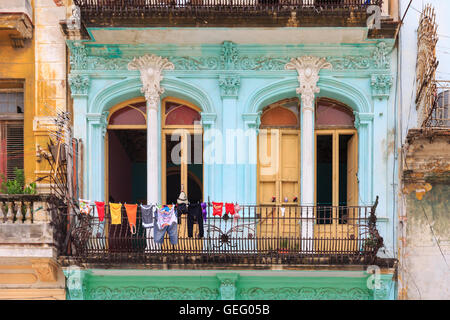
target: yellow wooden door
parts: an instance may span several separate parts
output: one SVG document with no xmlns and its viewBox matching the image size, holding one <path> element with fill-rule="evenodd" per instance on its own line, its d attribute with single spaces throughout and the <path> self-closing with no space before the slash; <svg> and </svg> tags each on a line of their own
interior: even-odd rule
<svg viewBox="0 0 450 320">
<path fill-rule="evenodd" d="M 258 202 L 261 206 L 259 212 L 261 218 L 258 227 L 259 242 L 258 246 L 259 250 L 270 251 L 300 251 L 300 226 L 298 222 L 301 214 L 297 207 L 300 196 L 300 133 L 298 129 L 279 129 L 262 129 L 258 137 L 258 183 L 257 187 L 258 197 Z"/>
</svg>

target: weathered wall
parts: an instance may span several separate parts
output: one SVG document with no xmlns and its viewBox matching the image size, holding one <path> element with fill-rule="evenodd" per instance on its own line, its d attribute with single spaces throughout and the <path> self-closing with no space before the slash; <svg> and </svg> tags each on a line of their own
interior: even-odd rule
<svg viewBox="0 0 450 320">
<path fill-rule="evenodd" d="M 56 5 L 53 0 L 35 0 L 35 56 L 36 78 L 36 94 L 35 115 L 33 123 L 33 128 L 35 137 L 35 143 L 46 149 L 48 138 L 48 125 L 52 123 L 52 117 L 56 116 L 57 110 L 66 110 L 66 49 L 65 40 L 59 26 L 59 21 L 65 19 L 66 15 L 66 9 L 63 4 Z M 45 176 L 49 173 L 45 159 L 44 161 L 35 163 L 35 173 L 37 177 Z"/>
<path fill-rule="evenodd" d="M 35 160 L 35 156 L 32 126 L 34 115 L 35 98 L 34 63 L 34 37 L 29 40 L 24 40 L 24 48 L 13 48 L 9 35 L 11 31 L 2 30 L 0 33 L 0 79 L 5 79 L 24 80 L 24 169 L 27 183 L 34 181 Z"/>
<path fill-rule="evenodd" d="M 429 192 L 419 201 L 414 193 L 407 195 L 407 211 L 408 217 L 405 261 L 404 266 L 407 270 L 405 282 L 407 289 L 407 299 L 450 299 L 450 273 L 448 264 L 450 260 L 450 184 L 435 184 Z"/>
<path fill-rule="evenodd" d="M 399 275 L 400 299 L 450 299 L 450 269 L 448 264 L 450 260 L 450 145 L 450 137 L 446 131 L 436 132 L 430 137 L 414 134 L 410 131 L 408 138 L 410 143 L 407 154 L 404 175 L 404 210 L 406 214 L 401 222 L 406 232 L 399 239 L 402 243 L 400 257 Z"/>
</svg>

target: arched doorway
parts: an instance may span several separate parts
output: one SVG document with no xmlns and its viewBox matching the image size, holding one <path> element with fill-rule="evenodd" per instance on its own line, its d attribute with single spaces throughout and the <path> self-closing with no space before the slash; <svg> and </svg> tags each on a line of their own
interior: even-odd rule
<svg viewBox="0 0 450 320">
<path fill-rule="evenodd" d="M 344 104 L 328 98 L 321 98 L 316 100 L 315 125 L 315 198 L 316 208 L 315 238 L 342 239 L 357 238 L 358 210 L 358 180 L 357 176 L 358 170 L 358 138 L 357 131 L 354 126 L 354 115 L 352 109 Z M 357 242 L 337 242 L 332 245 L 344 244 L 349 247 L 340 249 L 356 249 Z M 327 250 L 332 248 L 326 248 L 325 242 L 319 243 L 315 249 Z"/>
<path fill-rule="evenodd" d="M 107 203 L 147 204 L 147 133 L 146 100 L 142 97 L 123 102 L 112 108 L 107 119 L 107 132 L 105 136 L 105 161 L 106 177 L 105 188 Z M 144 230 L 139 222 L 136 226 L 136 234 L 132 235 L 129 227 L 128 218 L 124 206 L 122 206 L 121 223 L 108 225 L 106 231 L 108 235 L 108 249 L 112 252 L 144 251 L 145 247 Z M 137 213 L 137 221 L 140 221 L 140 209 Z"/>
<path fill-rule="evenodd" d="M 146 176 L 147 164 L 146 105 L 144 97 L 130 100 L 115 106 L 111 110 L 107 120 L 108 121 L 106 138 L 106 174 L 107 180 L 105 185 L 106 199 L 110 202 L 133 203 L 146 203 L 146 195 L 147 185 Z"/>
<path fill-rule="evenodd" d="M 299 98 L 289 98 L 274 103 L 264 108 L 262 114 L 257 146 L 258 150 L 258 157 L 257 170 L 258 174 L 257 191 L 257 199 L 259 206 L 258 213 L 261 219 L 258 226 L 258 249 L 268 252 L 276 251 L 283 252 L 300 250 L 300 229 L 299 220 L 302 211 L 298 207 L 300 196 L 300 103 Z"/>
</svg>

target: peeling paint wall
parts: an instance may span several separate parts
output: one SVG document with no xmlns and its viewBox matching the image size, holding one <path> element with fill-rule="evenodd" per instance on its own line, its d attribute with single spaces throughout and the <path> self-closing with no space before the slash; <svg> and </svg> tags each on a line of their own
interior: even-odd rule
<svg viewBox="0 0 450 320">
<path fill-rule="evenodd" d="M 410 193 L 407 197 L 407 210 L 408 216 L 406 232 L 407 232 L 405 261 L 403 266 L 407 270 L 404 281 L 406 285 L 408 299 L 450 299 L 450 272 L 448 264 L 450 260 L 450 184 L 435 184 L 431 190 L 423 196 L 423 200 L 418 200 L 414 193 Z"/>
<path fill-rule="evenodd" d="M 450 299 L 450 205 L 450 150 L 449 146 L 450 136 L 447 132 L 435 133 L 430 136 L 425 137 L 410 131 L 408 138 L 411 144 L 408 146 L 404 170 L 403 206 L 404 216 L 400 218 L 400 224 L 406 232 L 400 233 L 399 241 L 401 249 L 399 267 L 399 299 Z"/>
<path fill-rule="evenodd" d="M 35 55 L 36 77 L 36 94 L 35 115 L 33 123 L 33 129 L 35 137 L 35 143 L 45 149 L 48 141 L 48 127 L 51 123 L 51 117 L 55 116 L 57 111 L 66 109 L 66 98 L 67 94 L 66 79 L 66 48 L 64 36 L 60 29 L 59 21 L 66 18 L 66 9 L 64 5 L 58 5 L 52 0 L 35 0 Z M 36 162 L 35 171 L 36 177 L 46 176 L 48 173 L 48 168 L 45 160 L 41 162 Z"/>
</svg>

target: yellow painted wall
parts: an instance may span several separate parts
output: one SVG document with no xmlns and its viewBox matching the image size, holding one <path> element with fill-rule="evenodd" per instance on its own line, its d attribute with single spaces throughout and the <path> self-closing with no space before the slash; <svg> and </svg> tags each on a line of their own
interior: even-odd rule
<svg viewBox="0 0 450 320">
<path fill-rule="evenodd" d="M 9 37 L 10 31 L 0 31 L 0 79 L 25 79 L 24 90 L 24 165 L 26 181 L 28 183 L 34 181 L 35 159 L 35 153 L 33 129 L 33 119 L 35 114 L 34 110 L 35 102 L 35 79 L 34 75 L 35 71 L 34 64 L 34 39 L 24 41 L 24 48 L 13 48 Z"/>
<path fill-rule="evenodd" d="M 35 28 L 34 36 L 35 40 L 35 83 L 36 97 L 34 127 L 35 143 L 39 145 L 46 150 L 48 139 L 48 124 L 57 113 L 58 110 L 66 110 L 67 93 L 66 60 L 66 49 L 65 38 L 60 28 L 59 21 L 66 18 L 66 9 L 63 1 L 43 0 L 34 0 L 35 4 L 35 18 L 34 22 Z M 35 171 L 36 177 L 47 176 L 49 168 L 45 160 L 41 162 L 35 162 Z"/>
<path fill-rule="evenodd" d="M 39 144 L 45 151 L 48 140 L 48 125 L 59 110 L 65 110 L 67 90 L 66 83 L 66 49 L 64 37 L 60 29 L 59 21 L 66 18 L 66 9 L 63 4 L 59 6 L 52 0 L 32 0 L 33 12 L 33 39 L 25 41 L 24 48 L 13 48 L 11 44 L 8 31 L 0 31 L 0 79 L 25 79 L 25 85 L 24 98 L 25 102 L 24 123 L 24 163 L 26 183 L 32 182 L 39 177 L 48 175 L 48 168 L 45 160 L 38 162 L 36 155 L 36 145 Z"/>
</svg>

